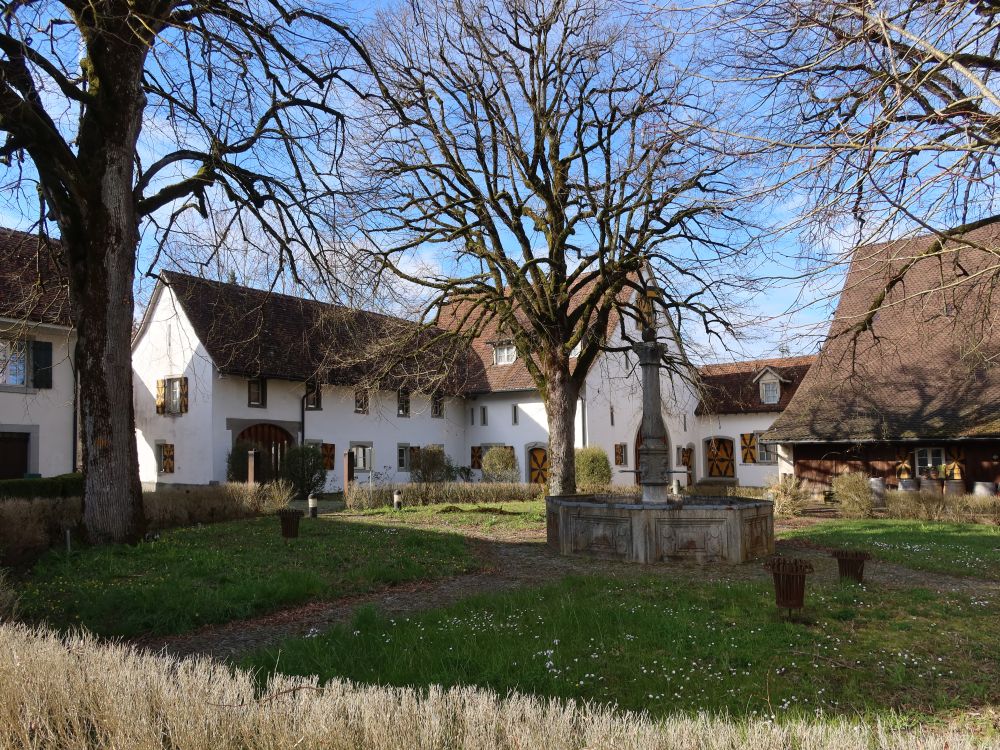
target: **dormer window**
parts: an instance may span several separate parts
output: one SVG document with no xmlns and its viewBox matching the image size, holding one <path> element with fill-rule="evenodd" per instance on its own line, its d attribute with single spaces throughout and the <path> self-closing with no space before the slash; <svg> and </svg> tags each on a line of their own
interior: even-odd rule
<svg viewBox="0 0 1000 750">
<path fill-rule="evenodd" d="M 517 353 L 514 344 L 509 342 L 499 343 L 494 345 L 494 365 L 504 365 L 513 364 L 516 360 Z"/>
<path fill-rule="evenodd" d="M 761 383 L 761 399 L 763 404 L 777 404 L 780 399 L 780 383 L 776 380 L 763 380 Z"/>
</svg>

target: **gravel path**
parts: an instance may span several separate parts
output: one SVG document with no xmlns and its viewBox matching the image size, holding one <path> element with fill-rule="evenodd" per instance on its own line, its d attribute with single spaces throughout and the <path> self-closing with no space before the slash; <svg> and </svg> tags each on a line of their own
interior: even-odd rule
<svg viewBox="0 0 1000 750">
<path fill-rule="evenodd" d="M 373 605 L 388 615 L 399 615 L 445 606 L 478 593 L 492 593 L 524 586 L 541 585 L 572 574 L 594 574 L 614 577 L 644 574 L 696 581 L 768 580 L 768 575 L 758 563 L 736 566 L 674 563 L 642 567 L 614 561 L 563 557 L 547 549 L 542 531 L 484 533 L 475 529 L 462 530 L 485 567 L 480 572 L 392 587 L 373 593 L 324 602 L 315 602 L 258 618 L 207 627 L 182 636 L 138 638 L 137 645 L 179 656 L 204 655 L 220 659 L 237 656 L 253 649 L 275 645 L 285 639 L 322 631 L 335 624 L 349 622 L 361 605 Z M 874 585 L 898 588 L 920 587 L 943 593 L 991 597 L 1000 596 L 1000 583 L 913 570 L 887 562 L 873 561 L 866 566 L 866 580 Z M 837 563 L 824 550 L 778 541 L 778 552 L 812 560 L 815 570 L 813 579 L 831 583 L 837 580 Z"/>
</svg>

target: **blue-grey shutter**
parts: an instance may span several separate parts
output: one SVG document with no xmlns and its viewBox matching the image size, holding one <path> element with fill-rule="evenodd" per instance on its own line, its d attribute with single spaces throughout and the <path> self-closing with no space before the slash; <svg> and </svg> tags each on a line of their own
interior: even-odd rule
<svg viewBox="0 0 1000 750">
<path fill-rule="evenodd" d="M 51 342 L 37 340 L 32 342 L 31 360 L 32 364 L 32 387 L 42 389 L 52 389 L 52 346 Z"/>
</svg>

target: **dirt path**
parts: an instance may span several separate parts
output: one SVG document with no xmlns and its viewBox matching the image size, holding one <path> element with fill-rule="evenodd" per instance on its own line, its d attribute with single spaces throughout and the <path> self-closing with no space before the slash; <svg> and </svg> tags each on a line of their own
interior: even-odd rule
<svg viewBox="0 0 1000 750">
<path fill-rule="evenodd" d="M 360 606 L 373 605 L 388 615 L 399 615 L 445 606 L 479 593 L 493 593 L 524 586 L 542 585 L 576 573 L 627 577 L 638 573 L 696 581 L 767 580 L 768 575 L 758 563 L 738 566 L 674 563 L 643 567 L 614 561 L 562 557 L 547 548 L 542 531 L 513 532 L 501 530 L 488 534 L 473 528 L 463 532 L 485 566 L 481 572 L 392 587 L 378 592 L 331 601 L 311 603 L 258 618 L 207 627 L 182 636 L 140 638 L 137 643 L 143 647 L 180 656 L 199 654 L 223 659 L 258 648 L 272 646 L 285 639 L 321 632 L 333 625 L 350 621 Z M 942 593 L 992 597 L 1000 596 L 1000 583 L 918 571 L 876 560 L 866 567 L 866 578 L 872 585 L 899 588 L 921 587 Z M 836 582 L 837 563 L 824 551 L 778 541 L 778 552 L 812 560 L 815 570 L 813 581 Z"/>
</svg>

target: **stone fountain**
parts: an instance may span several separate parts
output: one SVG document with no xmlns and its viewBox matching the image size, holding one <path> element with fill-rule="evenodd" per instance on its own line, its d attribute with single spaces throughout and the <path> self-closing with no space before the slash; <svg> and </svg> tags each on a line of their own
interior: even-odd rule
<svg viewBox="0 0 1000 750">
<path fill-rule="evenodd" d="M 653 326 L 646 326 L 642 342 L 632 345 L 641 365 L 643 407 L 638 466 L 641 499 L 637 501 L 602 495 L 547 496 L 546 503 L 548 544 L 566 555 L 584 555 L 644 563 L 690 560 L 702 563 L 720 562 L 741 563 L 774 553 L 773 506 L 771 502 L 733 497 L 684 496 L 670 489 L 674 472 L 670 467 L 670 451 L 661 407 L 660 384 L 660 366 L 665 346 L 654 341 Z"/>
</svg>

